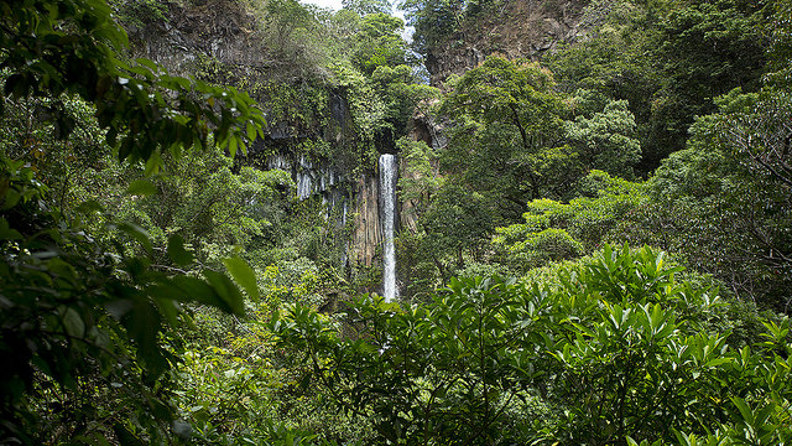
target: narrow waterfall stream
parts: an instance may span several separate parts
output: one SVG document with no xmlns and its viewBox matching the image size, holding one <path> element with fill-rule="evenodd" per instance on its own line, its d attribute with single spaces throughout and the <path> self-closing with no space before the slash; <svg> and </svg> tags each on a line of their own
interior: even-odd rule
<svg viewBox="0 0 792 446">
<path fill-rule="evenodd" d="M 394 240 L 396 225 L 396 189 L 398 169 L 396 156 L 391 154 L 382 154 L 379 159 L 379 197 L 383 247 L 383 297 L 388 301 L 392 301 L 398 294 L 396 282 L 396 264 Z"/>
</svg>

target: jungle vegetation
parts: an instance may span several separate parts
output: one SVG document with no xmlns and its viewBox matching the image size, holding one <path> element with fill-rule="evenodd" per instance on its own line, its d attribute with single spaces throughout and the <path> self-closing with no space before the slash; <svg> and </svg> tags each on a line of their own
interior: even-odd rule
<svg viewBox="0 0 792 446">
<path fill-rule="evenodd" d="M 422 57 L 503 8 L 506 0 L 404 0 L 398 4 L 415 30 L 412 45 L 401 38 L 405 25 L 385 0 L 343 0 L 344 9 L 330 11 L 289 0 L 215 0 L 211 5 L 251 16 L 261 65 L 246 71 L 203 53 L 180 76 L 139 54 L 140 30 L 169 26 L 178 12 L 207 10 L 206 0 L 4 0 L 0 1 L 0 444 L 347 445 L 780 445 L 792 443 L 792 126 L 792 3 L 788 0 L 594 0 L 583 2 L 588 31 L 584 37 L 536 60 L 492 57 L 436 87 L 426 85 Z M 283 154 L 343 171 L 349 180 L 374 175 L 380 152 L 399 153 L 405 172 L 398 183 L 402 212 L 416 224 L 401 229 L 397 242 L 401 297 L 389 303 L 376 294 L 380 270 L 350 262 L 348 248 L 355 224 L 317 197 L 299 198 L 292 173 L 271 166 L 267 160 Z M 435 124 L 437 145 L 413 136 L 417 119 Z"/>
</svg>

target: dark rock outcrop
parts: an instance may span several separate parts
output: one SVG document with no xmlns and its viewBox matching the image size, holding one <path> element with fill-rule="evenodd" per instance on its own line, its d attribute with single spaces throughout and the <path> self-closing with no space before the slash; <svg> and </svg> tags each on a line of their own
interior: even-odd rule
<svg viewBox="0 0 792 446">
<path fill-rule="evenodd" d="M 426 66 L 431 76 L 431 84 L 440 87 L 450 74 L 460 74 L 479 65 L 490 55 L 498 55 L 511 59 L 524 58 L 539 59 L 545 53 L 554 51 L 560 44 L 573 42 L 584 34 L 584 29 L 581 25 L 584 7 L 588 2 L 584 0 L 509 0 L 494 14 L 478 17 L 468 20 L 461 30 L 448 37 L 444 42 L 428 50 L 426 57 Z"/>
</svg>

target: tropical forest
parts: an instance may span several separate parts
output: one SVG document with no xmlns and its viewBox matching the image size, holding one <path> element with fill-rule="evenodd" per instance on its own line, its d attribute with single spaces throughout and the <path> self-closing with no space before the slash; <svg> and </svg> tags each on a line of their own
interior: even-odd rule
<svg viewBox="0 0 792 446">
<path fill-rule="evenodd" d="M 0 0 L 0 445 L 441 446 L 671 446 L 792 446 L 792 0 L 293 0 Z"/>
</svg>

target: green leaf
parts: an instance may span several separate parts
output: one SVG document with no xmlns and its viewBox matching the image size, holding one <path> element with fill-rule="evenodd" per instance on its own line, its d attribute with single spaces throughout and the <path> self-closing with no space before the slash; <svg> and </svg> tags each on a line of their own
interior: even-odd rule
<svg viewBox="0 0 792 446">
<path fill-rule="evenodd" d="M 144 367 L 147 373 L 154 377 L 158 376 L 167 369 L 168 364 L 162 353 L 158 340 L 158 335 L 161 330 L 161 318 L 160 313 L 148 299 L 138 297 L 133 300 L 133 308 L 126 316 L 123 322 L 137 344 L 137 352 L 138 358 L 144 360 Z"/>
<path fill-rule="evenodd" d="M 141 58 L 137 58 L 136 57 L 135 62 L 145 67 L 149 68 L 152 72 L 156 72 L 160 69 L 154 62 L 149 59 Z"/>
<path fill-rule="evenodd" d="M 737 408 L 743 420 L 745 421 L 747 425 L 752 426 L 754 425 L 754 416 L 753 412 L 743 399 L 736 397 L 732 397 L 731 399 L 733 403 Z"/>
<path fill-rule="evenodd" d="M 19 192 L 14 189 L 7 189 L 4 199 L 0 208 L 0 210 L 7 210 L 13 208 L 21 200 L 22 196 Z"/>
<path fill-rule="evenodd" d="M 716 367 L 725 364 L 733 362 L 733 358 L 715 358 L 705 363 L 703 367 Z"/>
<path fill-rule="evenodd" d="M 140 440 L 121 423 L 116 423 L 113 427 L 114 432 L 118 438 L 121 445 L 128 446 L 141 446 L 145 444 Z"/>
<path fill-rule="evenodd" d="M 178 326 L 179 320 L 180 308 L 175 301 L 170 298 L 165 299 L 156 299 L 155 302 L 159 311 L 167 323 L 174 327 Z"/>
<path fill-rule="evenodd" d="M 211 285 L 205 281 L 195 277 L 183 276 L 175 276 L 167 282 L 156 287 L 156 292 L 158 297 L 167 297 L 185 302 L 197 302 L 217 307 L 225 311 L 232 311 L 219 297 Z"/>
<path fill-rule="evenodd" d="M 237 151 L 238 141 L 237 137 L 234 135 L 229 135 L 228 140 L 228 148 L 231 158 L 235 157 Z"/>
<path fill-rule="evenodd" d="M 129 195 L 141 195 L 145 196 L 152 195 L 156 194 L 158 191 L 156 187 L 150 180 L 146 179 L 140 179 L 131 183 L 128 188 L 126 193 Z"/>
<path fill-rule="evenodd" d="M 250 297 L 257 299 L 261 296 L 260 295 L 254 270 L 243 260 L 238 257 L 234 257 L 223 260 L 223 262 L 231 275 L 238 284 L 243 287 Z"/>
<path fill-rule="evenodd" d="M 152 243 L 150 239 L 149 235 L 144 229 L 137 225 L 133 223 L 124 223 L 119 226 L 120 230 L 126 233 L 141 244 L 149 253 L 152 249 Z"/>
<path fill-rule="evenodd" d="M 89 200 L 80 204 L 76 209 L 76 211 L 82 214 L 87 215 L 102 212 L 103 208 L 101 204 L 94 200 Z"/>
<path fill-rule="evenodd" d="M 67 308 L 63 315 L 63 323 L 66 333 L 70 336 L 77 338 L 83 337 L 85 333 L 85 324 L 80 315 L 72 308 Z"/>
<path fill-rule="evenodd" d="M 167 251 L 169 257 L 176 265 L 183 266 L 191 264 L 194 260 L 193 254 L 184 248 L 184 239 L 179 235 L 175 234 L 169 238 L 168 242 Z"/>
<path fill-rule="evenodd" d="M 224 304 L 226 310 L 240 316 L 244 315 L 244 308 L 242 295 L 234 283 L 226 275 L 210 270 L 205 270 L 204 274 L 212 288 L 217 294 Z"/>
<path fill-rule="evenodd" d="M 18 240 L 22 238 L 21 233 L 15 230 L 10 228 L 8 221 L 4 218 L 0 218 L 0 240 Z"/>
<path fill-rule="evenodd" d="M 147 158 L 145 165 L 145 175 L 149 176 L 160 172 L 160 170 L 164 167 L 164 163 L 159 153 L 157 152 L 152 152 Z"/>
</svg>

